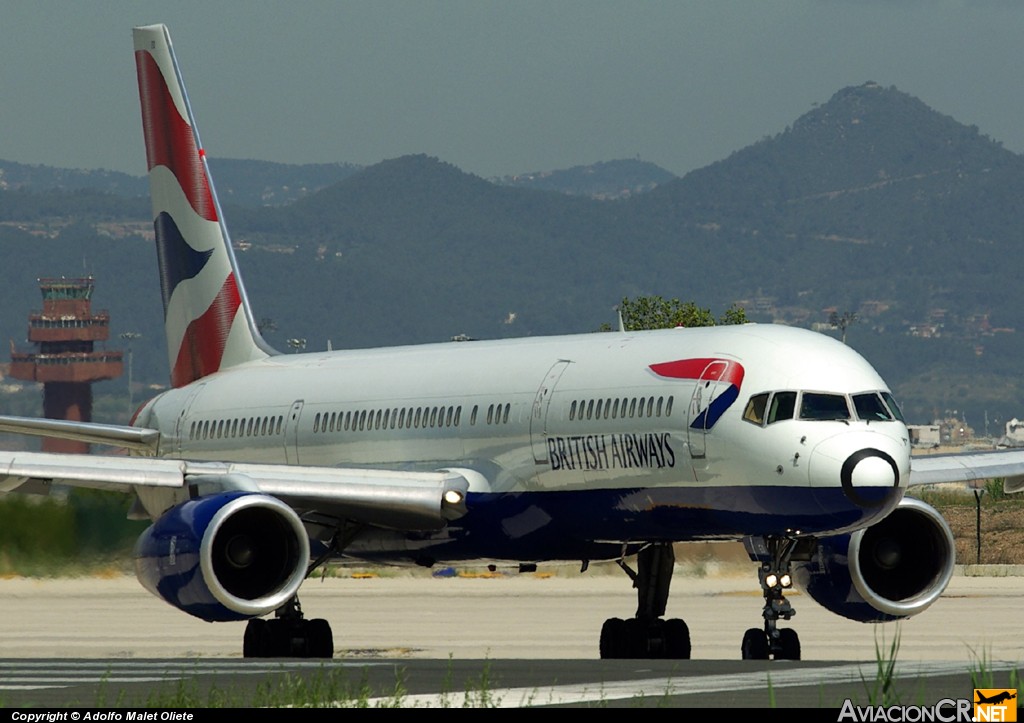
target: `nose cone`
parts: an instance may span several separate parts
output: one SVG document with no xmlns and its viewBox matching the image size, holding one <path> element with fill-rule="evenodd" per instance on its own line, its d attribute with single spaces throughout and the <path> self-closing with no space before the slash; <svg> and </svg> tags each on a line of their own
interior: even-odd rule
<svg viewBox="0 0 1024 723">
<path fill-rule="evenodd" d="M 859 510 L 861 517 L 887 514 L 902 496 L 902 488 L 909 474 L 909 451 L 904 441 L 884 433 L 851 429 L 846 433 L 836 435 L 819 443 L 812 452 L 809 468 L 809 481 L 817 500 L 826 511 Z"/>
</svg>

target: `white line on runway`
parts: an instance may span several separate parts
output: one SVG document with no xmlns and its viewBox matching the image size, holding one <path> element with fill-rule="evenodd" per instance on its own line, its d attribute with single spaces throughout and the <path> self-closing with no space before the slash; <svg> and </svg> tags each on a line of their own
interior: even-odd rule
<svg viewBox="0 0 1024 723">
<path fill-rule="evenodd" d="M 399 698 L 376 698 L 366 701 L 370 707 L 492 707 L 515 708 L 542 705 L 567 705 L 646 697 L 669 697 L 695 694 L 792 687 L 870 681 L 875 679 L 877 662 L 816 668 L 779 669 L 746 673 L 606 682 L 598 685 L 566 685 L 547 687 L 497 689 L 483 692 L 409 695 Z M 930 677 L 965 673 L 968 669 L 962 661 L 931 661 L 901 664 L 898 669 L 898 678 Z M 991 662 L 985 667 L 992 672 L 1015 669 L 1016 663 L 1001 661 Z"/>
<path fill-rule="evenodd" d="M 383 665 L 386 663 L 314 661 L 238 661 L 206 660 L 185 664 L 162 661 L 0 661 L 0 690 L 32 690 L 62 688 L 85 684 L 118 684 L 164 682 L 179 680 L 190 676 L 214 673 L 253 674 L 278 673 L 290 670 L 322 668 L 327 665 L 333 668 L 346 667 L 365 667 L 369 665 Z"/>
</svg>

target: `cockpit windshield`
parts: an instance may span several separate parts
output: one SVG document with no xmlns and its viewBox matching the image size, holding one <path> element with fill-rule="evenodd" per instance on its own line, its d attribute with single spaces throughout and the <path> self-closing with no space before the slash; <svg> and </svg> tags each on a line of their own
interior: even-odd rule
<svg viewBox="0 0 1024 723">
<path fill-rule="evenodd" d="M 803 392 L 801 396 L 800 409 L 800 419 L 817 420 L 850 420 L 850 412 L 847 402 L 847 398 L 843 395 L 812 392 Z"/>
<path fill-rule="evenodd" d="M 853 394 L 853 399 L 857 414 L 860 419 L 867 421 L 891 421 L 893 417 L 879 395 L 877 393 Z"/>
<path fill-rule="evenodd" d="M 798 418 L 802 420 L 829 421 L 848 421 L 856 419 L 867 422 L 905 421 L 897 404 L 889 392 L 871 391 L 851 395 L 813 391 L 788 391 L 761 392 L 750 397 L 743 413 L 743 420 L 759 426 L 771 425 L 776 422 Z"/>
</svg>

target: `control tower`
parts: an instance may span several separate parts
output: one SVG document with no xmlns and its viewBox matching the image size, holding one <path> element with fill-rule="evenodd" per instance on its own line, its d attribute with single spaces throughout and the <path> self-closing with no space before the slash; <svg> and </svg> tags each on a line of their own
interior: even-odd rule
<svg viewBox="0 0 1024 723">
<path fill-rule="evenodd" d="M 105 342 L 109 336 L 109 313 L 104 310 L 94 313 L 90 305 L 95 282 L 92 277 L 74 279 L 58 278 L 40 278 L 39 283 L 43 298 L 42 312 L 32 312 L 29 317 L 28 340 L 37 345 L 37 351 L 25 353 L 12 350 L 10 376 L 22 380 L 42 383 L 44 391 L 43 413 L 46 418 L 79 421 L 91 421 L 92 403 L 92 383 L 117 378 L 123 373 L 123 353 L 119 351 L 94 351 L 94 342 Z M 87 453 L 90 445 L 82 442 L 44 438 L 42 449 L 49 452 Z"/>
</svg>

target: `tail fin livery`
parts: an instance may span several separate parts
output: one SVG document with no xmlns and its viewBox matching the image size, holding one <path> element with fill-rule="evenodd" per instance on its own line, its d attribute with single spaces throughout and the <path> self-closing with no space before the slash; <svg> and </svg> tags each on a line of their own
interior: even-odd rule
<svg viewBox="0 0 1024 723">
<path fill-rule="evenodd" d="M 255 327 L 213 185 L 168 32 L 163 24 L 134 28 L 133 35 L 149 175 L 172 385 L 179 387 L 222 369 L 273 354 Z"/>
</svg>

